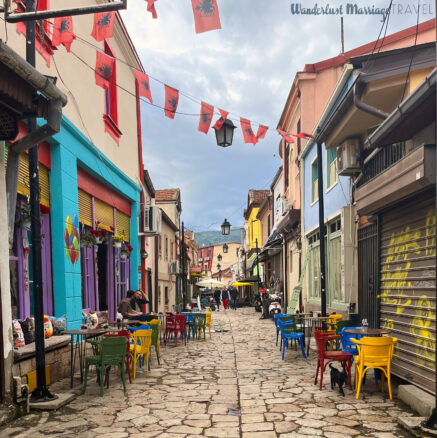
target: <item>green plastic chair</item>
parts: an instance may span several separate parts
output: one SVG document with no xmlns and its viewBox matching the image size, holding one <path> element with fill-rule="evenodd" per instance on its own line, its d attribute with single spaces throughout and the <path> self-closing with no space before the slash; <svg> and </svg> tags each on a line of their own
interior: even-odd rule
<svg viewBox="0 0 437 438">
<path fill-rule="evenodd" d="M 203 329 L 204 340 L 206 337 L 206 314 L 200 313 L 195 313 L 194 315 L 193 313 L 194 319 L 194 332 L 198 337 L 200 340 L 202 331 Z"/>
<path fill-rule="evenodd" d="M 104 338 L 99 342 L 88 340 L 85 341 L 97 347 L 99 354 L 92 356 L 85 357 L 85 368 L 83 394 L 86 392 L 88 372 L 91 365 L 95 365 L 98 373 L 99 373 L 100 393 L 101 398 L 103 396 L 105 379 L 104 378 L 106 374 L 112 366 L 119 366 L 124 392 L 126 393 L 125 368 L 124 364 L 126 356 L 127 342 L 127 338 L 123 336 L 124 337 L 112 337 Z M 109 379 L 107 379 L 107 387 L 109 387 Z"/>
<path fill-rule="evenodd" d="M 152 330 L 151 345 L 154 346 L 157 359 L 159 366 L 160 364 L 160 354 L 159 347 L 160 327 L 160 321 L 155 319 L 156 320 L 149 321 L 149 325 Z"/>
</svg>

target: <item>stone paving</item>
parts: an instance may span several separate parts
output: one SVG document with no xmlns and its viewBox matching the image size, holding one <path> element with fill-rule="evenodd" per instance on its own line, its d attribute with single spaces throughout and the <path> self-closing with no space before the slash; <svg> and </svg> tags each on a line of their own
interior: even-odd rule
<svg viewBox="0 0 437 438">
<path fill-rule="evenodd" d="M 328 438 L 361 437 L 390 438 L 411 436 L 397 425 L 397 418 L 413 415 L 403 405 L 375 391 L 374 381 L 370 378 L 359 401 L 347 387 L 345 397 L 330 389 L 329 372 L 326 376 L 323 391 L 314 385 L 316 351 L 310 351 L 310 359 L 305 361 L 299 351 L 287 349 L 284 362 L 275 341 L 275 330 L 272 320 L 259 320 L 260 314 L 249 308 L 213 313 L 213 329 L 217 330 L 210 339 L 192 341 L 186 346 L 179 342 L 177 347 L 172 344 L 162 348 L 161 366 L 158 365 L 153 351 L 150 376 L 146 378 L 144 369 L 140 369 L 133 384 L 128 384 L 127 396 L 123 394 L 119 376 L 111 375 L 109 389 L 105 389 L 104 397 L 100 399 L 94 375 L 90 377 L 86 394 L 80 396 L 68 405 L 55 412 L 33 412 L 0 429 L 0 437 L 31 438 L 45 437 L 122 438 L 186 438 L 209 437 L 275 438 L 324 437 Z"/>
</svg>

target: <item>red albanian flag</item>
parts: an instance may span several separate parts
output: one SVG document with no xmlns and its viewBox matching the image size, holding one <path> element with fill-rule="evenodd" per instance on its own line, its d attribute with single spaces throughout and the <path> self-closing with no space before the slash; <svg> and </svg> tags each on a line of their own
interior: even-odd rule
<svg viewBox="0 0 437 438">
<path fill-rule="evenodd" d="M 92 36 L 98 41 L 102 41 L 107 38 L 111 38 L 113 35 L 113 25 L 114 23 L 115 11 L 111 11 L 107 12 L 103 12 L 94 14 L 94 24 L 92 32 Z"/>
<path fill-rule="evenodd" d="M 302 133 L 299 133 L 293 136 L 297 138 L 307 139 L 309 138 L 314 139 L 314 135 L 313 137 L 311 134 L 304 132 L 300 132 Z"/>
<path fill-rule="evenodd" d="M 221 115 L 222 116 L 218 119 L 213 127 L 216 130 L 220 130 L 228 116 L 229 112 L 219 109 L 219 111 Z"/>
<path fill-rule="evenodd" d="M 259 125 L 257 133 L 257 140 L 262 139 L 264 138 L 269 128 L 263 125 Z"/>
<path fill-rule="evenodd" d="M 191 0 L 195 23 L 195 33 L 201 33 L 222 28 L 221 27 L 219 12 L 216 0 Z"/>
<path fill-rule="evenodd" d="M 147 2 L 147 11 L 151 12 L 153 18 L 156 19 L 158 18 L 154 3 L 155 3 L 156 0 L 146 0 Z"/>
<path fill-rule="evenodd" d="M 108 89 L 113 75 L 115 64 L 115 59 L 101 52 L 97 52 L 95 72 L 95 76 L 96 84 L 104 89 Z"/>
<path fill-rule="evenodd" d="M 277 129 L 278 133 L 282 136 L 287 143 L 295 143 L 295 142 L 291 135 L 290 136 L 287 132 Z"/>
<path fill-rule="evenodd" d="M 134 69 L 134 72 L 136 79 L 138 87 L 138 92 L 139 96 L 142 96 L 146 98 L 153 104 L 152 95 L 151 95 L 149 79 L 148 75 L 139 71 Z"/>
<path fill-rule="evenodd" d="M 72 17 L 70 16 L 68 17 L 60 17 L 54 18 L 53 31 L 51 44 L 57 48 L 61 43 L 65 46 L 67 52 L 70 52 L 70 48 L 73 41 L 76 37 L 73 32 L 73 26 Z"/>
<path fill-rule="evenodd" d="M 257 137 L 254 134 L 251 126 L 251 122 L 249 120 L 242 118 L 240 118 L 240 123 L 242 130 L 245 144 L 246 143 L 252 143 L 254 146 L 258 141 Z"/>
<path fill-rule="evenodd" d="M 177 90 L 166 85 L 165 86 L 165 104 L 164 108 L 165 112 L 165 116 L 169 118 L 174 119 L 178 104 L 179 94 L 178 90 Z"/>
<path fill-rule="evenodd" d="M 213 116 L 214 108 L 214 107 L 204 102 L 201 102 L 201 111 L 199 123 L 198 128 L 199 131 L 204 133 L 207 134 L 211 124 Z"/>
</svg>

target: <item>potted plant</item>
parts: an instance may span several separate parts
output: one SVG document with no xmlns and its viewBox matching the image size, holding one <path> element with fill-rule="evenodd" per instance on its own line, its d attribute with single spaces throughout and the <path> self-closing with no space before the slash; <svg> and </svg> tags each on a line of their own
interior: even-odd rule
<svg viewBox="0 0 437 438">
<path fill-rule="evenodd" d="M 87 248 L 91 248 L 97 245 L 97 241 L 96 237 L 93 233 L 89 232 L 91 233 L 81 233 L 80 236 L 80 245 L 83 247 Z"/>
<path fill-rule="evenodd" d="M 31 226 L 30 215 L 31 217 L 30 210 L 30 204 L 25 203 L 21 206 L 17 206 L 16 210 L 19 214 L 19 219 L 17 219 L 16 224 L 23 229 L 29 230 Z"/>
<path fill-rule="evenodd" d="M 122 235 L 114 235 L 112 236 L 113 246 L 116 248 L 121 248 L 122 244 L 124 240 L 124 236 Z"/>
<path fill-rule="evenodd" d="M 95 238 L 96 240 L 96 244 L 101 244 L 103 242 L 103 238 L 98 230 L 91 229 L 90 232 Z"/>
<path fill-rule="evenodd" d="M 120 253 L 120 257 L 123 259 L 129 258 L 131 253 L 132 252 L 133 248 L 131 245 L 127 244 L 121 249 Z"/>
</svg>

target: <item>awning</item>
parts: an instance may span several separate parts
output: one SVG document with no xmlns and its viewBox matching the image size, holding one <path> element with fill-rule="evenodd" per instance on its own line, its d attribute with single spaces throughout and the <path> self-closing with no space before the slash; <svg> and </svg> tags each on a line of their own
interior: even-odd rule
<svg viewBox="0 0 437 438">
<path fill-rule="evenodd" d="M 232 286 L 238 287 L 236 286 L 253 286 L 254 283 L 253 282 L 237 281 L 232 284 Z"/>
</svg>

